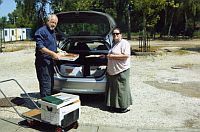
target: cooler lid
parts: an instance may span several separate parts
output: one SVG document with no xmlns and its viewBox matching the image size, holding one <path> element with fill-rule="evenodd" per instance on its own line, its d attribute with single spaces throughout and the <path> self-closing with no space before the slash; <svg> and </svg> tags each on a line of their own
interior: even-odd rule
<svg viewBox="0 0 200 132">
<path fill-rule="evenodd" d="M 58 109 L 67 105 L 74 102 L 79 101 L 79 97 L 80 96 L 71 94 L 63 93 L 59 93 L 57 94 L 53 94 L 55 95 L 48 96 L 43 99 L 38 100 L 38 102 L 42 105 L 49 106 L 47 107 L 52 107 Z"/>
</svg>

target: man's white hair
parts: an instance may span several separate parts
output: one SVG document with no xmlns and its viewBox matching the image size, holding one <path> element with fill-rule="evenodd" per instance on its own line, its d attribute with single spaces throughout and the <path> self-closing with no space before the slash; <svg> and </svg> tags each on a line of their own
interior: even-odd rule
<svg viewBox="0 0 200 132">
<path fill-rule="evenodd" d="M 54 14 L 50 14 L 49 16 L 48 14 L 47 21 L 49 21 L 53 18 L 54 19 L 58 19 L 58 17 Z"/>
</svg>

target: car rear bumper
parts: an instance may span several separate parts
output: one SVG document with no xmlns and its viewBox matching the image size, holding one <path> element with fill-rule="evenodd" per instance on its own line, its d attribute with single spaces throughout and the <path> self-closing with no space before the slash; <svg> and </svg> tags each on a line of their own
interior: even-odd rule
<svg viewBox="0 0 200 132">
<path fill-rule="evenodd" d="M 69 93 L 86 94 L 101 94 L 105 93 L 106 81 L 106 79 L 105 78 L 99 81 L 98 79 L 98 81 L 93 78 L 94 79 L 83 78 L 79 79 L 75 78 L 70 79 L 58 78 L 54 78 L 54 89 L 52 90 L 56 91 Z"/>
</svg>

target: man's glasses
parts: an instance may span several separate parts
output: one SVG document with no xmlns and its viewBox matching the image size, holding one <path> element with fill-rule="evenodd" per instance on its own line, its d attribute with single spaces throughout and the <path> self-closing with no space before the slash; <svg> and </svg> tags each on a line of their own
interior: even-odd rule
<svg viewBox="0 0 200 132">
<path fill-rule="evenodd" d="M 119 35 L 121 33 L 112 33 L 112 35 Z"/>
</svg>

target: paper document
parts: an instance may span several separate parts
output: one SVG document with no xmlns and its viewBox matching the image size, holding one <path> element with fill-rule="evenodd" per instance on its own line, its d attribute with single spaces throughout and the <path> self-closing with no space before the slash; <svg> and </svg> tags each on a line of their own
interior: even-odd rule
<svg viewBox="0 0 200 132">
<path fill-rule="evenodd" d="M 78 58 L 79 58 L 79 54 L 67 53 L 63 55 L 60 55 L 62 56 L 58 59 L 61 60 L 74 61 Z"/>
</svg>

